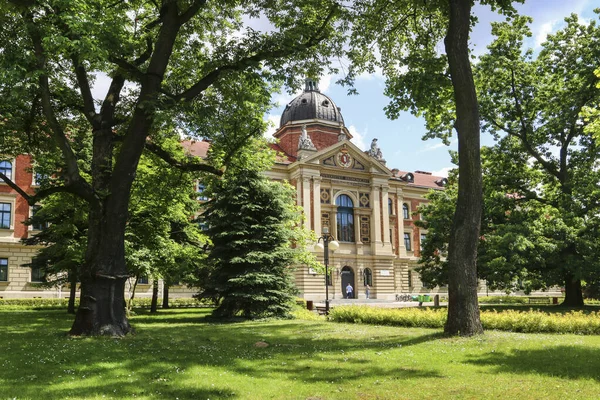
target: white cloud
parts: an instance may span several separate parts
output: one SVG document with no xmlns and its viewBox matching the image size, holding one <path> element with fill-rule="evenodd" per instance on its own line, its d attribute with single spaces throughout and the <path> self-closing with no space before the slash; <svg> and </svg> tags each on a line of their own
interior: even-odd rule
<svg viewBox="0 0 600 400">
<path fill-rule="evenodd" d="M 448 177 L 449 172 L 456 167 L 445 167 L 441 169 L 436 171 L 432 171 L 432 174 L 433 176 Z"/>
<path fill-rule="evenodd" d="M 418 153 L 420 153 L 432 151 L 442 148 L 447 148 L 457 144 L 459 140 L 455 139 L 450 142 L 450 146 L 445 145 L 443 142 L 440 142 L 432 144 L 428 144 L 417 152 Z"/>
<path fill-rule="evenodd" d="M 532 32 L 535 37 L 535 48 L 539 48 L 546 40 L 547 36 L 553 32 L 555 27 L 559 21 L 553 20 L 554 21 L 549 21 L 541 25 L 537 30 L 537 32 Z"/>
<path fill-rule="evenodd" d="M 356 127 L 354 125 L 350 125 L 352 126 L 347 127 L 349 132 L 353 137 L 350 141 L 362 150 L 365 151 L 367 148 L 365 141 L 366 131 L 364 134 L 358 131 Z"/>
<path fill-rule="evenodd" d="M 274 140 L 273 135 L 276 131 L 279 125 L 281 117 L 281 115 L 269 115 L 271 114 L 267 115 L 267 119 L 269 123 L 269 125 L 268 129 L 264 132 L 263 136 L 269 140 Z"/>
</svg>

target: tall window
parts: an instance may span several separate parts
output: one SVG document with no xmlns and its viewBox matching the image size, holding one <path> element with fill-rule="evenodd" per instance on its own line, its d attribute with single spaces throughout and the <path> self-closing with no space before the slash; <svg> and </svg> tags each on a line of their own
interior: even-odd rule
<svg viewBox="0 0 600 400">
<path fill-rule="evenodd" d="M 409 209 L 407 204 L 405 203 L 403 203 L 403 218 L 405 219 L 409 219 Z"/>
<path fill-rule="evenodd" d="M 143 276 L 140 276 L 137 283 L 140 284 L 149 284 L 149 279 L 147 275 Z"/>
<path fill-rule="evenodd" d="M 423 245 L 426 239 L 426 234 L 422 233 L 420 235 L 420 250 L 423 250 Z"/>
<path fill-rule="evenodd" d="M 353 209 L 353 203 L 350 197 L 346 195 L 341 195 L 336 199 L 337 211 L 337 240 L 345 242 L 354 242 L 354 232 Z"/>
<path fill-rule="evenodd" d="M 393 208 L 393 203 L 392 199 L 388 199 L 388 214 L 390 215 L 394 215 Z"/>
<path fill-rule="evenodd" d="M 31 229 L 36 230 L 41 230 L 46 229 L 49 225 L 49 223 L 45 221 L 38 220 L 30 226 L 33 228 Z M 35 216 L 37 212 L 38 213 L 41 208 L 42 207 L 38 205 L 34 205 L 33 207 L 32 205 L 32 216 Z"/>
<path fill-rule="evenodd" d="M 45 282 L 45 275 L 43 270 L 39 267 L 31 267 L 31 282 Z"/>
<path fill-rule="evenodd" d="M 197 184 L 197 189 L 196 191 L 198 195 L 197 200 L 206 201 L 208 200 L 208 198 L 204 193 L 205 189 L 206 189 L 204 184 L 200 183 Z"/>
<path fill-rule="evenodd" d="M 405 247 L 407 251 L 411 251 L 412 250 L 411 243 L 410 233 L 404 233 L 404 241 Z"/>
<path fill-rule="evenodd" d="M 8 279 L 8 259 L 6 258 L 0 258 L 0 281 L 2 281 L 6 282 Z"/>
<path fill-rule="evenodd" d="M 4 173 L 3 174 L 10 179 L 12 179 L 12 163 L 7 161 L 1 161 L 0 164 L 0 173 Z"/>
<path fill-rule="evenodd" d="M 0 203 L 0 228 L 5 229 L 10 229 L 11 216 L 11 212 L 12 204 L 10 203 Z"/>
<path fill-rule="evenodd" d="M 364 268 L 363 275 L 364 284 L 365 286 L 367 285 L 372 286 L 372 273 L 371 269 L 367 268 L 365 270 Z"/>
</svg>

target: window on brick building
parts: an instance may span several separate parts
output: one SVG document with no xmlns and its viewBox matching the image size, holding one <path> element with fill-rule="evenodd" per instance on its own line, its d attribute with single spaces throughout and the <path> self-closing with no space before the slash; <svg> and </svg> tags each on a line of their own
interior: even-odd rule
<svg viewBox="0 0 600 400">
<path fill-rule="evenodd" d="M 405 203 L 403 203 L 403 218 L 405 219 L 409 219 L 410 215 L 409 214 L 409 208 L 407 204 Z"/>
<path fill-rule="evenodd" d="M 38 220 L 30 226 L 34 230 L 42 230 L 48 228 L 49 224 L 48 222 Z M 40 205 L 35 205 L 31 207 L 33 208 L 31 213 L 32 217 L 34 216 L 40 211 L 41 207 Z"/>
<path fill-rule="evenodd" d="M 337 211 L 337 240 L 344 242 L 355 242 L 354 235 L 353 208 L 352 199 L 347 195 L 341 195 L 336 199 Z"/>
<path fill-rule="evenodd" d="M 404 233 L 404 241 L 405 247 L 407 251 L 411 251 L 412 249 L 411 242 L 410 233 Z"/>
<path fill-rule="evenodd" d="M 206 188 L 204 184 L 198 182 L 196 190 L 198 196 L 196 200 L 205 201 L 209 200 L 207 196 L 204 193 Z"/>
<path fill-rule="evenodd" d="M 423 250 L 423 245 L 426 239 L 426 234 L 422 233 L 420 235 L 420 250 Z"/>
<path fill-rule="evenodd" d="M 0 164 L 0 173 L 4 173 L 3 174 L 10 179 L 12 179 L 12 163 L 8 161 L 1 161 Z"/>
<path fill-rule="evenodd" d="M 8 259 L 6 258 L 0 258 L 0 281 L 4 281 L 4 282 L 8 281 Z"/>
<path fill-rule="evenodd" d="M 393 203 L 392 199 L 388 199 L 388 214 L 390 215 L 394 215 L 393 207 Z"/>
<path fill-rule="evenodd" d="M 10 229 L 11 225 L 11 214 L 12 204 L 10 203 L 0 203 L 0 228 L 3 229 Z"/>
</svg>

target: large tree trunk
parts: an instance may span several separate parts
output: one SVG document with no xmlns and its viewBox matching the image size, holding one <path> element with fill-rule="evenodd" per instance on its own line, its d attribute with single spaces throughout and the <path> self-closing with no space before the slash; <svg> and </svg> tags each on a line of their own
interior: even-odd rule
<svg viewBox="0 0 600 400">
<path fill-rule="evenodd" d="M 469 336 L 482 333 L 483 329 L 481 324 L 477 296 L 477 278 L 476 261 L 482 209 L 482 185 L 480 151 L 480 134 L 478 104 L 469 57 L 468 44 L 470 25 L 471 0 L 450 0 L 449 28 L 445 41 L 455 99 L 457 119 L 455 127 L 458 135 L 459 173 L 458 199 L 449 244 L 448 317 L 444 332 L 449 335 Z"/>
<path fill-rule="evenodd" d="M 579 308 L 584 306 L 583 295 L 582 289 L 581 280 L 576 278 L 571 274 L 570 274 L 565 277 L 565 297 L 562 306 L 574 307 Z"/>
<path fill-rule="evenodd" d="M 124 242 L 125 226 L 127 219 L 127 208 L 130 190 L 109 195 L 102 203 L 90 207 L 88 235 L 88 243 L 85 262 L 81 274 L 81 286 L 80 305 L 70 332 L 71 335 L 96 335 L 125 336 L 132 328 L 127 319 L 125 304 L 125 283 L 129 276 L 125 263 Z"/>
</svg>

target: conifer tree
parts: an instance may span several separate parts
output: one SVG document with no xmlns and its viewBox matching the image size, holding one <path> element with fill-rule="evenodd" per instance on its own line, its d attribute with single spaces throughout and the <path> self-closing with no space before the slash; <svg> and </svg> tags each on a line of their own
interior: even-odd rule
<svg viewBox="0 0 600 400">
<path fill-rule="evenodd" d="M 248 163 L 245 167 L 229 169 L 223 178 L 212 183 L 211 200 L 204 215 L 209 227 L 207 232 L 212 242 L 209 252 L 207 267 L 203 272 L 201 297 L 212 298 L 219 303 L 214 315 L 220 317 L 232 317 L 240 314 L 247 318 L 258 317 L 284 316 L 290 311 L 295 292 L 290 266 L 294 264 L 302 252 L 300 247 L 294 248 L 293 243 L 302 243 L 302 231 L 298 226 L 300 214 L 293 200 L 294 192 L 292 187 L 284 183 L 271 181 L 260 173 L 260 163 Z"/>
</svg>

